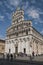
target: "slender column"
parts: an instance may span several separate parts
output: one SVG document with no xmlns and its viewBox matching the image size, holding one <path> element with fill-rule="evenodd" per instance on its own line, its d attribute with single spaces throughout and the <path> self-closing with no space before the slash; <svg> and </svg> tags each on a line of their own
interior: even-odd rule
<svg viewBox="0 0 43 65">
<path fill-rule="evenodd" d="M 21 52 L 22 52 L 22 42 L 23 44 L 22 38 L 20 38 L 18 44 L 18 53 Z"/>
<path fill-rule="evenodd" d="M 28 37 L 26 39 L 26 54 L 29 54 L 27 55 L 31 54 L 30 43 L 30 41 Z"/>
</svg>

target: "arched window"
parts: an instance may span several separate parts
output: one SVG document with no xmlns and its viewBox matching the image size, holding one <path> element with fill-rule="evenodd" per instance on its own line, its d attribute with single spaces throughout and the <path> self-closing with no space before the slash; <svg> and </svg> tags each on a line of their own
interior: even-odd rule
<svg viewBox="0 0 43 65">
<path fill-rule="evenodd" d="M 29 40 L 29 38 L 27 37 L 28 42 Z"/>
<path fill-rule="evenodd" d="M 14 43 L 14 40 L 12 40 L 12 43 Z"/>
<path fill-rule="evenodd" d="M 26 39 L 24 38 L 23 39 L 26 43 Z"/>
<path fill-rule="evenodd" d="M 22 39 L 20 38 L 21 43 L 22 41 Z"/>
<path fill-rule="evenodd" d="M 31 24 L 29 21 L 29 26 Z"/>
<path fill-rule="evenodd" d="M 18 36 L 18 33 L 16 33 L 16 36 Z"/>
<path fill-rule="evenodd" d="M 15 47 L 15 52 L 17 55 L 18 51 L 18 47 Z"/>
<path fill-rule="evenodd" d="M 30 32 L 30 27 L 29 30 Z"/>
</svg>

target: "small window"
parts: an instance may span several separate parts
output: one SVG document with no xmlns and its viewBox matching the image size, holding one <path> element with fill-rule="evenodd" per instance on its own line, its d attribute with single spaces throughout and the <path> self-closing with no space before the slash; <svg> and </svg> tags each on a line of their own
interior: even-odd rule
<svg viewBox="0 0 43 65">
<path fill-rule="evenodd" d="M 22 39 L 19 40 L 22 42 Z"/>
<path fill-rule="evenodd" d="M 18 33 L 16 33 L 16 36 L 18 36 Z"/>
<path fill-rule="evenodd" d="M 17 29 L 18 31 L 18 27 L 17 25 Z"/>
<path fill-rule="evenodd" d="M 18 24 L 18 19 L 17 22 Z"/>
<path fill-rule="evenodd" d="M 30 27 L 29 30 L 30 32 Z"/>
<path fill-rule="evenodd" d="M 27 39 L 28 40 L 29 40 L 28 36 Z"/>
<path fill-rule="evenodd" d="M 26 43 L 26 39 L 24 38 L 23 39 Z"/>
<path fill-rule="evenodd" d="M 12 40 L 12 43 L 14 43 L 14 40 Z"/>
<path fill-rule="evenodd" d="M 29 25 L 31 24 L 30 22 Z"/>
<path fill-rule="evenodd" d="M 17 21 L 14 22 L 17 23 Z"/>
<path fill-rule="evenodd" d="M 26 35 L 28 35 L 28 31 L 26 29 Z"/>
<path fill-rule="evenodd" d="M 25 25 L 28 26 L 28 24 Z"/>
</svg>

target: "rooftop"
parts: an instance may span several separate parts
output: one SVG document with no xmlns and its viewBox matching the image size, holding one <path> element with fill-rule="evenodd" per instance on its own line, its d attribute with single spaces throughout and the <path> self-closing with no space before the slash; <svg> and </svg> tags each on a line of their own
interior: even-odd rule
<svg viewBox="0 0 43 65">
<path fill-rule="evenodd" d="M 0 42 L 5 42 L 5 40 L 1 39 L 0 38 Z"/>
</svg>

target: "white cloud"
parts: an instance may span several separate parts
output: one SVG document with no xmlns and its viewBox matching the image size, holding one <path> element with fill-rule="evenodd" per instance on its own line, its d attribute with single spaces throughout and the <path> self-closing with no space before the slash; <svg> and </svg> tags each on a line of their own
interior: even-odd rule
<svg viewBox="0 0 43 65">
<path fill-rule="evenodd" d="M 37 22 L 34 23 L 37 24 Z"/>
<path fill-rule="evenodd" d="M 38 22 L 42 24 L 43 24 L 43 20 L 40 19 L 42 18 L 38 18 L 33 20 L 38 23 Z M 35 24 L 36 24 L 36 23 L 35 22 Z"/>
<path fill-rule="evenodd" d="M 33 8 L 29 8 L 27 11 L 28 16 L 31 16 L 33 18 L 39 18 L 39 15 L 38 10 L 37 10 Z"/>
<path fill-rule="evenodd" d="M 26 2 L 24 2 L 22 7 L 25 11 L 29 6 L 29 2 L 27 0 Z"/>
<path fill-rule="evenodd" d="M 4 17 L 5 16 L 0 16 L 0 19 L 3 19 Z"/>
<path fill-rule="evenodd" d="M 41 34 L 43 34 L 43 30 L 42 29 Z"/>
<path fill-rule="evenodd" d="M 0 21 L 3 21 L 4 20 L 4 16 L 0 15 Z"/>
<path fill-rule="evenodd" d="M 32 4 L 36 3 L 36 0 L 31 0 L 31 3 L 34 3 Z"/>
<path fill-rule="evenodd" d="M 29 16 L 31 16 L 33 18 L 39 18 L 39 15 L 37 11 L 35 10 L 31 10 L 33 11 L 29 11 Z"/>
<path fill-rule="evenodd" d="M 20 0 L 10 0 L 10 4 L 17 7 L 20 3 L 22 1 Z"/>
<path fill-rule="evenodd" d="M 7 18 L 9 21 L 10 23 L 12 20 L 12 14 L 9 14 L 7 11 L 5 14 Z"/>
<path fill-rule="evenodd" d="M 39 12 L 39 14 L 43 14 L 43 12 Z"/>
<path fill-rule="evenodd" d="M 33 18 L 34 20 L 40 23 L 43 23 L 42 19 L 40 18 L 40 14 L 43 14 L 43 13 L 39 8 L 35 9 L 32 5 L 32 7 L 27 8 L 25 12 L 25 14 L 29 15 L 27 16 Z M 37 24 L 36 22 L 35 24 Z"/>
<path fill-rule="evenodd" d="M 11 13 L 10 15 L 7 11 L 7 13 L 5 13 L 10 20 L 11 18 Z"/>
<path fill-rule="evenodd" d="M 9 4 L 5 1 L 4 0 L 4 5 L 11 10 L 15 9 Z"/>
</svg>

